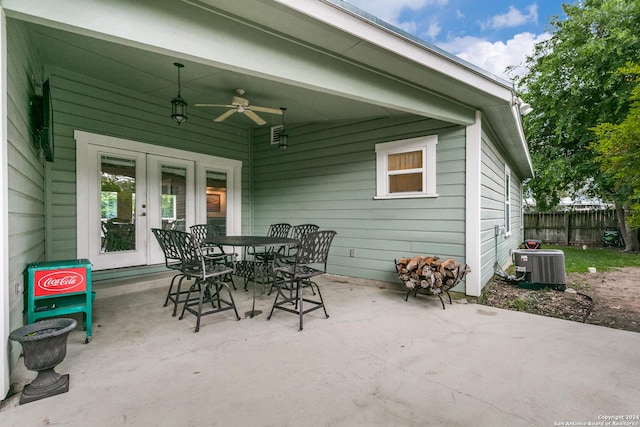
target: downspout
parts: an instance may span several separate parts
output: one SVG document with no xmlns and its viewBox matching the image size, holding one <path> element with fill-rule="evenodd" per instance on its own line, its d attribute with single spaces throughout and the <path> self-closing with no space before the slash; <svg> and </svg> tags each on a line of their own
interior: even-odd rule
<svg viewBox="0 0 640 427">
<path fill-rule="evenodd" d="M 482 116 L 480 110 L 476 110 L 475 123 L 466 127 L 465 205 L 465 262 L 471 268 L 472 274 L 468 274 L 465 279 L 466 287 L 465 293 L 470 296 L 480 296 L 482 288 L 481 253 L 481 158 L 482 146 Z"/>
</svg>

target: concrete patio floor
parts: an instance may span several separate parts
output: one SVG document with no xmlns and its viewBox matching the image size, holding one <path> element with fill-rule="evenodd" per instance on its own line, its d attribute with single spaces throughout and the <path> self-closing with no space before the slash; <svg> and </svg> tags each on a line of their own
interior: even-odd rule
<svg viewBox="0 0 640 427">
<path fill-rule="evenodd" d="M 93 340 L 84 345 L 85 334 L 79 327 L 68 336 L 67 356 L 56 372 L 70 374 L 70 392 L 19 406 L 19 392 L 5 400 L 0 411 L 0 426 L 242 426 L 552 426 L 604 421 L 604 417 L 640 414 L 639 334 L 478 305 L 455 303 L 443 310 L 437 297 L 417 297 L 404 302 L 404 291 L 384 288 L 375 283 L 355 283 L 329 276 L 320 281 L 330 318 L 326 320 L 321 310 L 305 315 L 305 329 L 299 332 L 297 316 L 278 310 L 270 321 L 266 319 L 273 297 L 258 296 L 256 307 L 264 312 L 256 317 L 236 321 L 231 311 L 204 317 L 199 333 L 194 333 L 195 317 L 187 313 L 183 321 L 171 316 L 171 307 L 162 307 L 169 279 L 164 274 L 159 281 L 128 283 L 122 281 L 96 283 Z M 11 380 L 20 388 L 36 377 L 20 360 Z M 241 318 L 251 307 L 251 293 L 240 290 L 233 291 Z"/>
</svg>

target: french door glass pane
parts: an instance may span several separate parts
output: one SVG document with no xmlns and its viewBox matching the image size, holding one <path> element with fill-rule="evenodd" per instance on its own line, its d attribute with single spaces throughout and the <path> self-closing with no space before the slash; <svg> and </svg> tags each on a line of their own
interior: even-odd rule
<svg viewBox="0 0 640 427">
<path fill-rule="evenodd" d="M 161 170 L 161 217 L 163 228 L 186 231 L 186 206 L 187 184 L 186 179 L 187 171 L 185 167 L 179 167 L 167 165 L 162 165 Z"/>
<path fill-rule="evenodd" d="M 101 155 L 101 162 L 101 252 L 109 252 L 135 250 L 135 189 L 136 163 L 134 159 L 121 158 L 113 156 Z"/>
<path fill-rule="evenodd" d="M 206 212 L 207 224 L 218 226 L 221 234 L 226 235 L 227 198 L 227 175 L 223 172 L 208 170 L 206 173 Z"/>
</svg>

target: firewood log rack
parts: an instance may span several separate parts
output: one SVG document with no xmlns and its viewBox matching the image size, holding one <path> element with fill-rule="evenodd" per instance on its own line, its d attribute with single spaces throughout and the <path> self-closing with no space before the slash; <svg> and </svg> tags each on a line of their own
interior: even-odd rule
<svg viewBox="0 0 640 427">
<path fill-rule="evenodd" d="M 447 295 L 449 300 L 449 304 L 452 304 L 452 299 L 449 290 L 453 288 L 459 284 L 470 270 L 467 265 L 461 266 L 459 268 L 457 277 L 451 282 L 447 284 L 443 283 L 441 287 L 433 287 L 415 286 L 415 283 L 408 280 L 403 280 L 400 273 L 398 261 L 394 260 L 396 266 L 396 270 L 401 281 L 404 283 L 408 290 L 404 301 L 408 301 L 409 295 L 413 292 L 415 298 L 419 294 L 436 296 L 440 299 L 443 309 L 445 309 L 445 304 L 442 295 L 443 293 Z"/>
<path fill-rule="evenodd" d="M 415 298 L 418 294 L 425 295 L 438 296 L 441 302 L 443 310 L 445 309 L 445 305 L 442 295 L 444 293 L 448 296 L 449 304 L 452 304 L 452 299 L 449 290 L 454 287 L 463 279 L 464 272 L 461 277 L 455 281 L 454 285 L 445 285 L 440 288 L 435 288 L 441 291 L 437 293 L 430 288 L 416 287 L 412 289 L 408 289 L 408 291 L 405 297 L 405 301 L 409 301 L 408 300 L 409 295 L 413 292 Z"/>
</svg>

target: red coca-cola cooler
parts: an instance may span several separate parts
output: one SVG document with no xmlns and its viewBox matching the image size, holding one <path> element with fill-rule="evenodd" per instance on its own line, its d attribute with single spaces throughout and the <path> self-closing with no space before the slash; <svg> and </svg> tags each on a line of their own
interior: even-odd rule
<svg viewBox="0 0 640 427">
<path fill-rule="evenodd" d="M 92 292 L 91 279 L 91 263 L 86 259 L 32 263 L 27 266 L 27 295 L 26 299 L 27 323 L 31 324 L 40 319 L 50 317 L 65 315 L 73 313 L 83 313 L 83 324 L 86 331 L 86 343 L 90 342 L 92 334 L 92 304 L 96 294 Z"/>
</svg>

